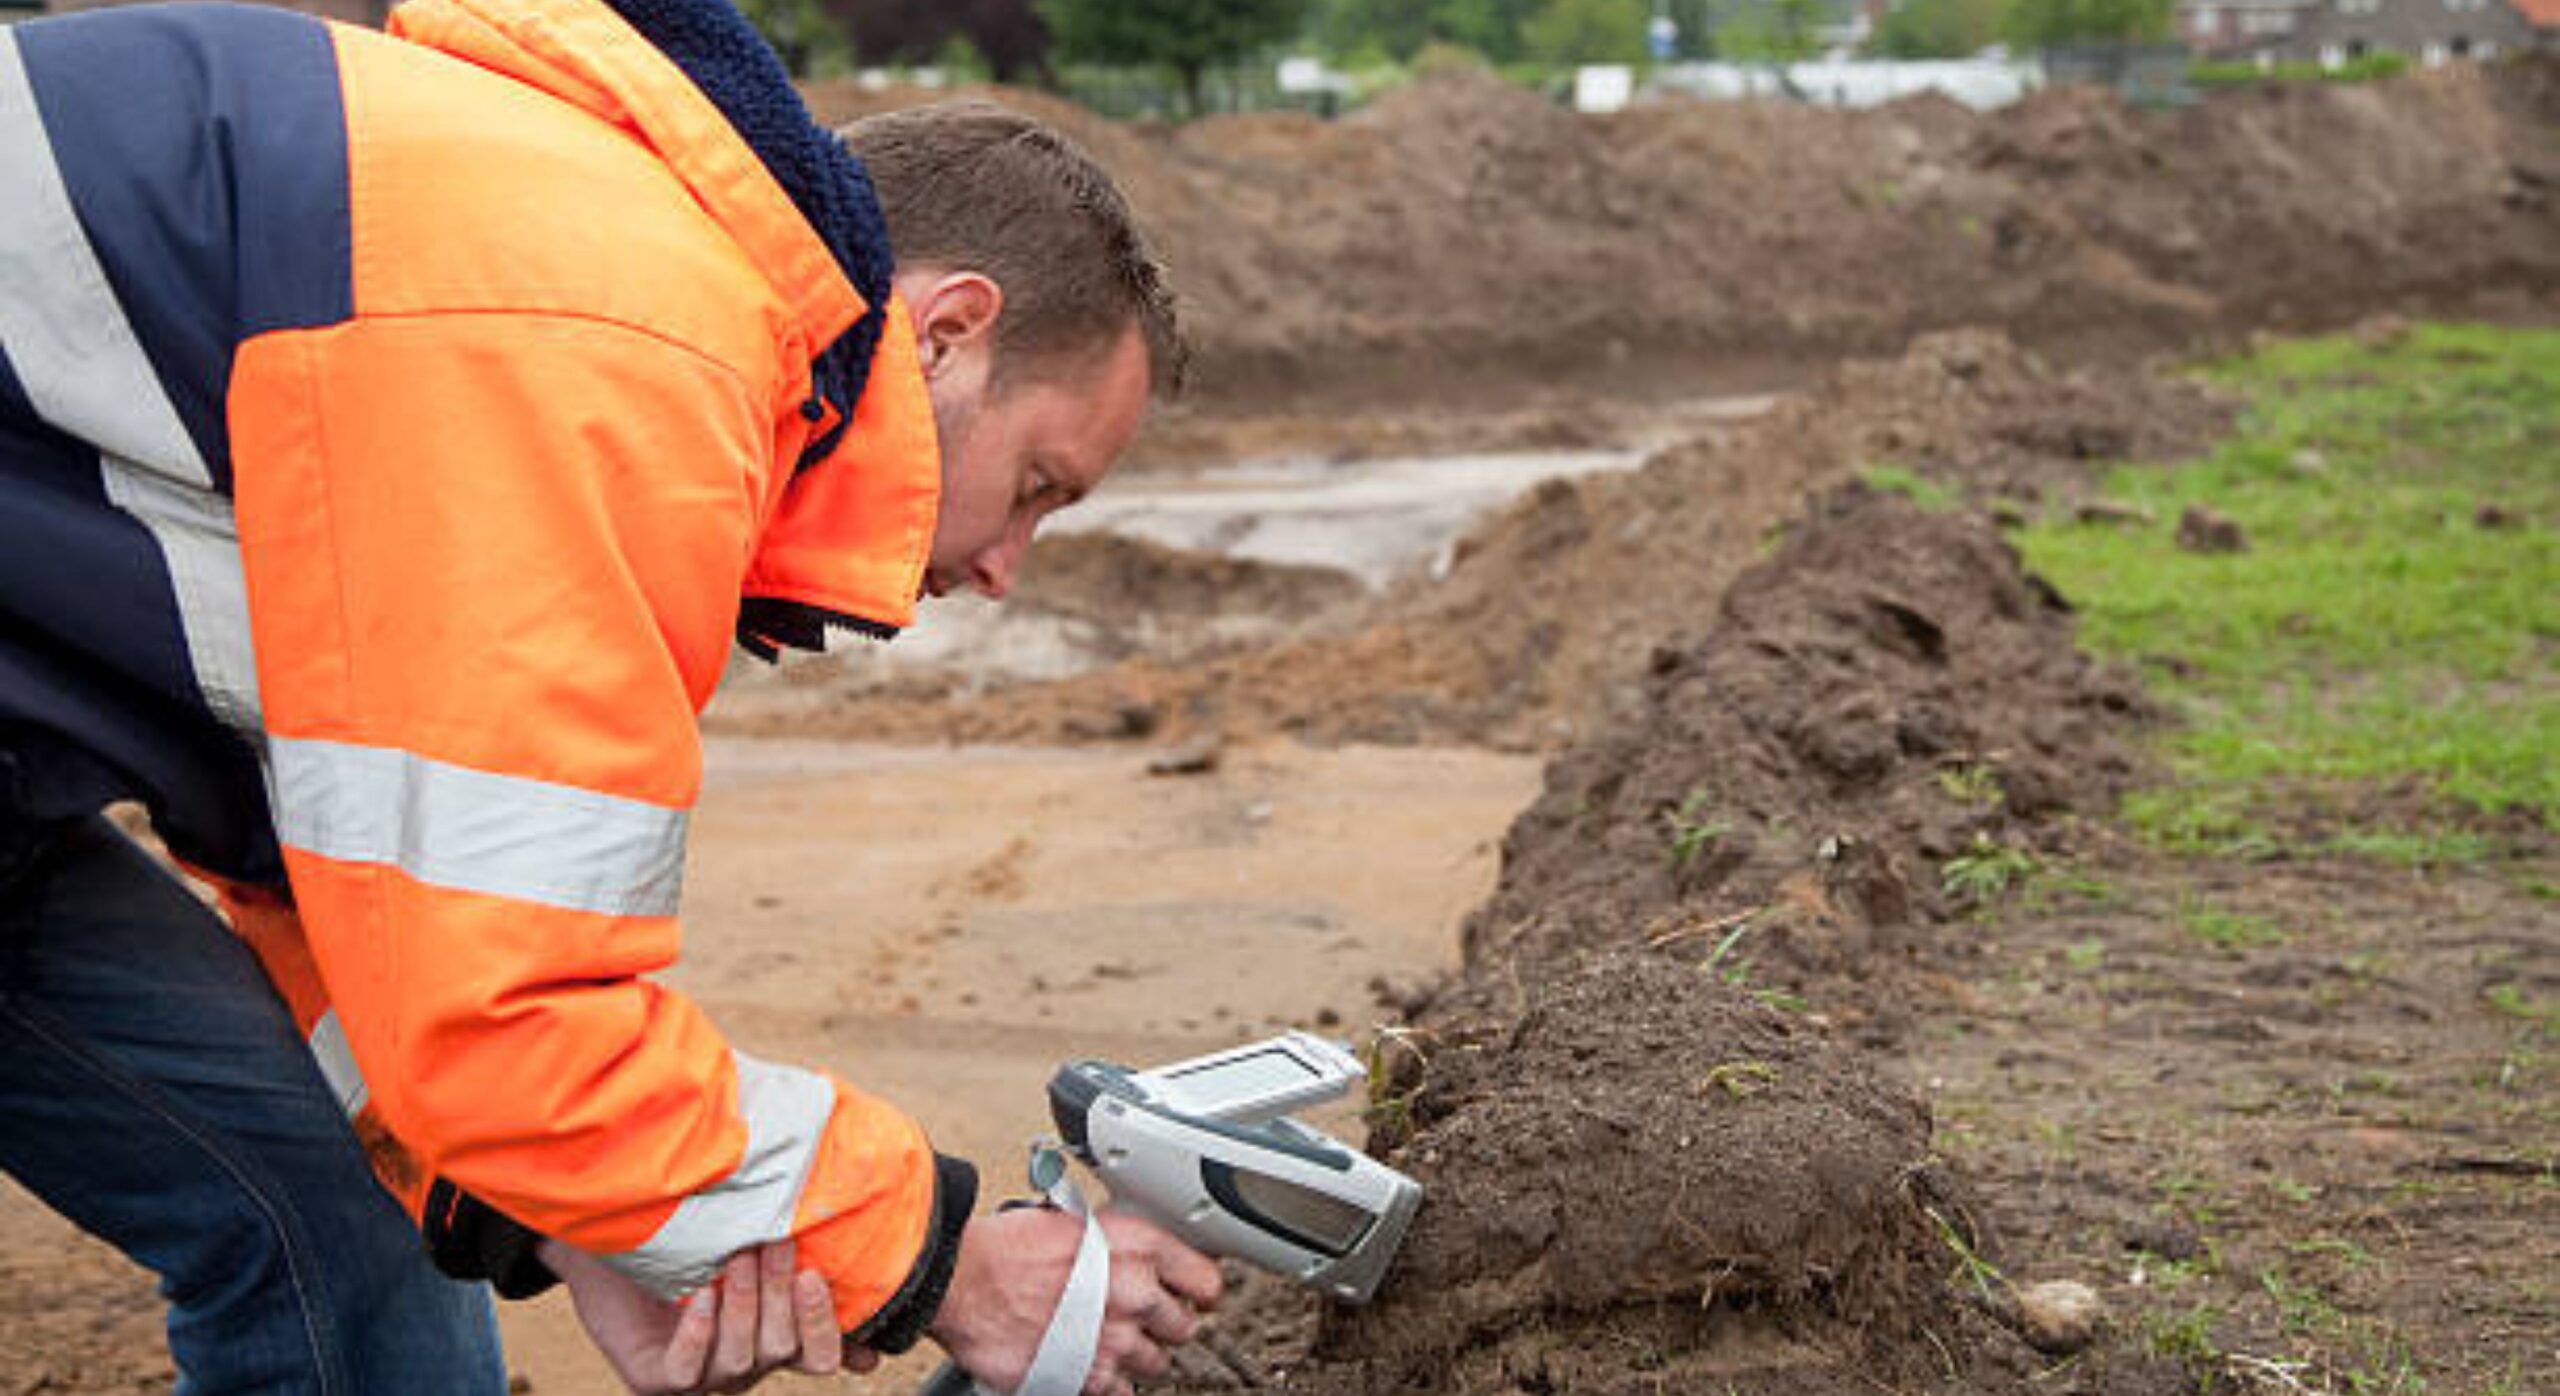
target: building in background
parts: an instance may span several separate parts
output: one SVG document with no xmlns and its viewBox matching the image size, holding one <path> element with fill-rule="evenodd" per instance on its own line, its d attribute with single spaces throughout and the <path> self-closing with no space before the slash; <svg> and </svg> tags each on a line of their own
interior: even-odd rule
<svg viewBox="0 0 2560 1396">
<path fill-rule="evenodd" d="M 2320 8 L 2324 0 L 2181 0 L 2174 13 L 2174 32 L 2196 56 L 2208 58 L 2245 57 L 2293 34 L 2305 15 Z"/>
<path fill-rule="evenodd" d="M 2427 67 L 2458 59 L 2487 59 L 2532 49 L 2560 50 L 2560 0 L 2183 0 L 2176 12 L 2178 33 L 2200 57 L 2256 60 L 2262 64 L 2311 63 L 2330 69 L 2388 54 Z"/>
</svg>

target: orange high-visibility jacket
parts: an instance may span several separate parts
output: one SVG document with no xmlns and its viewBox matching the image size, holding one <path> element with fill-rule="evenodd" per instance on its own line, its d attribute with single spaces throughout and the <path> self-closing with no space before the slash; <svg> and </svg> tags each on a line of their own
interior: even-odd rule
<svg viewBox="0 0 2560 1396">
<path fill-rule="evenodd" d="M 720 677 L 742 611 L 889 631 L 909 622 L 933 531 L 939 474 L 929 401 L 902 307 L 887 312 L 849 423 L 813 387 L 813 363 L 871 308 L 820 231 L 701 85 L 599 0 L 413 0 L 383 35 L 273 11 L 198 6 L 100 12 L 0 30 L 0 739 L 59 808 L 141 797 L 178 855 L 227 883 L 233 920 L 268 965 L 377 1163 L 448 1269 L 528 1288 L 530 1232 L 566 1240 L 670 1296 L 700 1285 L 740 1248 L 793 1236 L 855 1330 L 942 1280 L 969 1184 L 904 1115 L 828 1076 L 738 1054 L 690 1002 L 647 978 L 673 962 L 687 816 L 701 785 L 697 715 Z"/>
</svg>

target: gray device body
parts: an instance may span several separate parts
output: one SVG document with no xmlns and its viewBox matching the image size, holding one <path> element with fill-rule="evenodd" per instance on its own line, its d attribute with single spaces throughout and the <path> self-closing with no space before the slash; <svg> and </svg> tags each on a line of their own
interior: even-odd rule
<svg viewBox="0 0 2560 1396">
<path fill-rule="evenodd" d="M 1338 1098 L 1366 1079 L 1365 1067 L 1345 1049 L 1311 1034 L 1295 1033 L 1141 1072 L 1094 1060 L 1068 1063 L 1049 1082 L 1051 1110 L 1062 1141 L 1109 1187 L 1114 1207 L 1147 1217 L 1210 1256 L 1231 1257 L 1292 1278 L 1344 1303 L 1365 1303 L 1383 1278 L 1419 1205 L 1422 1190 L 1415 1180 L 1287 1116 L 1294 1110 Z"/>
</svg>

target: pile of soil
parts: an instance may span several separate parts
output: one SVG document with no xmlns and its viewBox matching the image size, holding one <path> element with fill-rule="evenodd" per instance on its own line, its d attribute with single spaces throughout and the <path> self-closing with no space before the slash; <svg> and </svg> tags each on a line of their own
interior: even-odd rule
<svg viewBox="0 0 2560 1396">
<path fill-rule="evenodd" d="M 1901 465 L 2000 499 L 2069 504 L 2114 460 L 2171 459 L 2196 450 L 2221 429 L 2228 412 L 2195 385 L 2151 373 L 2062 368 L 1991 330 L 1928 335 L 1895 360 L 1847 365 L 1814 390 L 1738 428 L 1659 453 L 1636 471 L 1549 482 L 1461 542 L 1445 576 L 1414 581 L 1368 607 L 1332 612 L 1296 637 L 1194 662 L 1152 656 L 1070 679 L 977 692 L 967 705 L 920 705 L 909 696 L 844 692 L 836 702 L 768 711 L 726 696 L 711 721 L 724 730 L 914 740 L 1055 742 L 1156 735 L 1181 741 L 1205 729 L 1240 739 L 1278 733 L 1322 742 L 1455 743 L 1551 751 L 1642 705 L 1645 659 L 1656 646 L 1705 629 L 1724 590 L 1814 492 L 1874 465 Z M 1102 626 L 1144 626 L 1157 605 L 1142 575 L 1100 567 L 1130 590 L 1091 589 L 1093 621 Z M 1036 603 L 1052 571 L 1053 539 L 1035 550 L 1028 586 Z M 1059 586 L 1100 566 L 1073 554 Z"/>
<path fill-rule="evenodd" d="M 1292 115 L 1226 116 L 1177 127 L 1113 124 L 1036 93 L 997 94 L 1069 128 L 1115 171 L 1165 249 L 1199 344 L 1203 399 L 1220 411 L 1461 399 L 1500 403 L 1764 386 L 1852 354 L 1890 354 L 1929 329 L 1991 323 L 2037 349 L 2113 359 L 2266 328 L 2329 328 L 2384 308 L 2549 315 L 2560 258 L 2560 59 L 2449 66 L 2371 85 L 2282 83 L 2218 93 L 2180 111 L 2139 111 L 2099 88 L 2054 87 L 1987 114 L 1926 97 L 1853 113 L 1778 101 L 1661 101 L 1607 117 L 1579 116 L 1492 78 L 1458 71 L 1397 91 L 1339 122 Z M 828 119 L 908 98 L 825 87 L 811 97 Z"/>
<path fill-rule="evenodd" d="M 1424 1183 L 1427 1200 L 1389 1287 L 1372 1307 L 1272 1321 L 1291 1302 L 1255 1289 L 1219 1370 L 1190 1375 L 1198 1390 L 1249 1385 L 1285 1368 L 1287 1389 L 1323 1393 L 1407 1392 L 1919 1389 L 2112 1391 L 2180 1383 L 2178 1372 L 2122 1351 L 2047 1372 L 2003 1303 L 1970 1304 L 1953 1277 L 1984 1242 L 1960 1180 L 1936 1160 L 1928 1110 L 1864 1048 L 1893 1040 L 1924 927 L 1954 910 L 1936 882 L 1939 863 L 1966 850 L 2049 848 L 2066 838 L 2070 814 L 2109 805 L 2139 765 L 2127 740 L 2148 709 L 2136 689 L 2077 654 L 2069 611 L 1978 513 L 1936 512 L 1853 483 L 1821 499 L 1775 554 L 1736 580 L 1704 637 L 1657 653 L 1640 707 L 1550 765 L 1545 793 L 1510 831 L 1497 893 L 1467 924 L 1462 975 L 1416 999 L 1410 1025 L 1383 1039 L 1369 1148 Z"/>
<path fill-rule="evenodd" d="M 1701 640 L 1654 654 L 1644 707 L 1551 764 L 1544 793 L 1507 836 L 1501 886 L 1464 932 L 1470 955 L 1534 976 L 1582 950 L 1648 941 L 1715 957 L 1720 970 L 1799 991 L 1821 980 L 1824 1004 L 1888 1040 L 1908 1002 L 1892 974 L 1915 960 L 1922 929 L 1962 910 L 1967 898 L 1941 884 L 1941 868 L 1962 857 L 1993 867 L 2062 851 L 2077 815 L 2104 815 L 2141 771 L 2133 735 L 2151 708 L 2134 679 L 2079 654 L 2068 605 L 2033 575 L 1985 517 L 1970 511 L 1930 512 L 1902 497 L 1853 485 L 1823 500 L 1771 560 L 1743 575 L 1724 596 L 1719 625 Z M 1839 979 L 1887 988 L 1843 994 Z"/>
<path fill-rule="evenodd" d="M 1831 1391 L 1854 1374 L 1927 1385 L 1953 1362 L 1982 1389 L 2003 1389 L 2023 1358 L 1942 1282 L 1950 1259 L 1937 1226 L 1965 1224 L 1947 1177 L 1931 1160 L 1928 1111 L 1807 1025 L 1661 956 L 1601 956 L 1522 994 L 1478 982 L 1390 1048 L 1396 1062 L 1369 1146 L 1420 1180 L 1427 1194 L 1388 1286 L 1371 1306 L 1273 1323 L 1291 1299 L 1258 1286 L 1243 1298 L 1245 1341 L 1220 1340 L 1227 1371 L 1192 1374 L 1183 1389 L 1220 1390 L 1264 1380 L 1307 1393 L 1720 1390 L 1733 1381 L 1759 1392 Z"/>
</svg>

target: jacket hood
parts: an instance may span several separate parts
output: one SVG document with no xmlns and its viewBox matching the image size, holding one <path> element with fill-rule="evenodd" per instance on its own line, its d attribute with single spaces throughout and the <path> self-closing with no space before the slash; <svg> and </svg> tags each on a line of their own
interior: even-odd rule
<svg viewBox="0 0 2560 1396">
<path fill-rule="evenodd" d="M 859 163 L 809 117 L 774 57 L 725 0 L 410 0 L 391 14 L 389 33 L 533 86 L 631 134 L 651 149 L 757 266 L 791 315 L 796 342 L 790 353 L 811 365 L 796 417 L 777 428 L 799 465 L 763 532 L 742 595 L 741 643 L 767 658 L 776 644 L 816 649 L 830 624 L 885 637 L 910 624 L 930 548 L 940 486 L 938 443 L 911 330 L 890 289 L 886 234 Z"/>
</svg>

